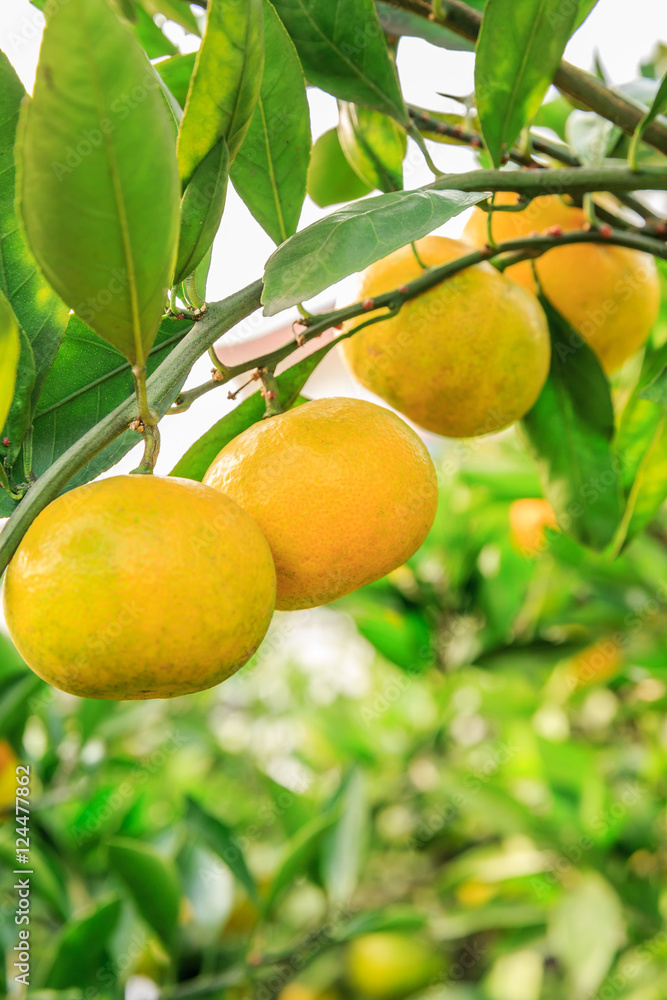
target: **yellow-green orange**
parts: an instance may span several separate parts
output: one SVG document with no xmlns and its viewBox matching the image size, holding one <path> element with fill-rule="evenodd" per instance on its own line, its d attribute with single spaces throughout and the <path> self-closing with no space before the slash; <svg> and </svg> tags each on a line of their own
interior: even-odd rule
<svg viewBox="0 0 667 1000">
<path fill-rule="evenodd" d="M 607 373 L 614 371 L 646 341 L 658 313 L 660 294 L 656 264 L 651 256 L 631 249 L 612 245 L 585 243 L 554 248 L 535 261 L 536 270 L 546 296 L 584 338 L 596 353 Z M 533 200 L 523 212 L 497 212 L 493 218 L 493 237 L 497 242 L 514 239 L 557 226 L 565 232 L 582 229 L 586 223 L 583 210 L 566 205 L 558 196 L 544 196 Z M 482 246 L 487 240 L 487 214 L 475 209 L 464 231 L 464 238 L 475 246 Z M 536 290 L 531 262 L 522 262 L 506 270 L 506 275 L 531 291 Z M 496 195 L 496 201 L 502 205 L 515 204 L 518 196 L 512 193 Z"/>
<path fill-rule="evenodd" d="M 437 503 L 437 482 L 434 466 L 423 443 L 406 423 L 387 409 L 368 402 L 343 398 L 315 400 L 250 427 L 221 450 L 203 480 L 231 497 L 257 521 L 271 547 L 277 571 L 277 609 L 294 610 L 322 605 L 377 579 L 399 566 L 420 546 L 433 522 Z"/>
<path fill-rule="evenodd" d="M 205 689 L 225 679 L 248 660 L 262 640 L 270 622 L 275 600 L 275 571 L 268 546 L 255 522 L 230 499 L 204 485 L 186 480 L 137 475 L 113 477 L 77 488 L 52 502 L 33 522 L 8 568 L 4 589 L 4 606 L 8 629 L 21 655 L 40 677 L 62 690 L 81 696 L 122 700 L 171 697 Z"/>
<path fill-rule="evenodd" d="M 547 527 L 557 531 L 559 528 L 552 506 L 547 500 L 539 498 L 522 498 L 512 502 L 509 508 L 510 535 L 513 543 L 520 553 L 527 557 L 536 557 L 546 550 L 548 542 L 546 532 Z"/>
<path fill-rule="evenodd" d="M 546 319 L 537 299 L 484 262 L 454 275 L 404 305 L 396 316 L 368 327 L 342 342 L 342 351 L 356 379 L 422 428 L 450 437 L 470 437 L 500 430 L 526 414 L 537 398 L 549 371 L 550 347 Z M 370 300 L 417 278 L 423 273 L 409 245 L 370 266 L 361 274 L 354 299 Z M 469 247 L 450 239 L 431 235 L 417 244 L 420 257 L 427 266 L 441 265 L 471 252 Z M 350 329 L 358 320 L 348 323 Z"/>
<path fill-rule="evenodd" d="M 404 997 L 426 986 L 440 972 L 440 963 L 432 950 L 420 941 L 402 934 L 391 932 L 377 932 L 357 938 L 351 942 L 347 954 L 347 979 L 354 992 L 378 1000 L 389 1000 Z"/>
</svg>

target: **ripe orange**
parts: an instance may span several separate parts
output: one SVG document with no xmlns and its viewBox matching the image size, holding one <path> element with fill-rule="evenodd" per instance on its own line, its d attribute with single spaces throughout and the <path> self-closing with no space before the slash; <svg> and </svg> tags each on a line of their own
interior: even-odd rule
<svg viewBox="0 0 667 1000">
<path fill-rule="evenodd" d="M 510 533 L 512 541 L 521 554 L 531 558 L 544 552 L 547 542 L 545 528 L 559 529 L 555 515 L 550 503 L 546 499 L 532 498 L 523 498 L 515 501 L 510 505 L 509 512 Z"/>
<path fill-rule="evenodd" d="M 552 249 L 535 261 L 536 270 L 546 296 L 584 338 L 596 353 L 607 373 L 614 371 L 646 341 L 658 313 L 660 294 L 656 264 L 650 255 L 614 245 L 579 244 Z M 493 237 L 497 242 L 514 239 L 558 225 L 565 231 L 580 229 L 586 224 L 582 209 L 568 206 L 557 196 L 545 196 L 534 199 L 523 212 L 498 212 L 493 217 Z M 475 208 L 462 236 L 474 246 L 483 246 L 487 240 L 487 214 Z M 531 262 L 522 262 L 506 270 L 507 276 L 531 291 L 536 290 Z M 496 202 L 505 205 L 516 203 L 518 196 L 511 192 L 496 195 Z"/>
<path fill-rule="evenodd" d="M 205 475 L 204 482 L 230 496 L 257 521 L 271 547 L 277 571 L 277 609 L 296 610 L 325 604 L 377 579 L 399 566 L 420 546 L 433 522 L 437 501 L 436 471 L 424 444 L 403 420 L 383 407 L 356 399 L 335 398 L 315 400 L 250 427 L 223 448 Z"/>
<path fill-rule="evenodd" d="M 110 699 L 165 698 L 201 690 L 219 683 L 242 666 L 258 647 L 268 627 L 274 606 L 275 573 L 270 551 L 256 523 L 230 499 L 205 486 L 186 480 L 139 475 L 114 477 L 82 486 L 56 499 L 33 522 L 9 566 L 4 587 L 4 607 L 9 631 L 21 655 L 38 675 L 56 687 L 76 695 Z"/>
<path fill-rule="evenodd" d="M 537 399 L 549 370 L 550 344 L 546 319 L 538 301 L 484 262 L 460 272 L 404 305 L 396 316 L 369 326 L 341 343 L 342 352 L 353 374 L 362 384 L 421 427 L 449 437 L 470 437 L 500 430 L 524 415 Z M 410 245 L 369 266 L 361 275 L 353 300 L 371 299 L 423 274 Z M 463 243 L 433 235 L 418 242 L 418 252 L 427 266 L 442 265 L 471 251 Z M 351 329 L 359 320 L 350 320 L 345 328 Z"/>
</svg>

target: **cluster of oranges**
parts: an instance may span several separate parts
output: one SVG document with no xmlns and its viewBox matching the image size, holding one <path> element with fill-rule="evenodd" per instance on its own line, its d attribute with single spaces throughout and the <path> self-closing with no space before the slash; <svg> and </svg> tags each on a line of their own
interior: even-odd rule
<svg viewBox="0 0 667 1000">
<path fill-rule="evenodd" d="M 437 477 L 428 451 L 416 433 L 396 413 L 370 402 L 336 397 L 309 402 L 250 427 L 221 450 L 202 482 L 150 476 L 120 476 L 82 486 L 56 499 L 32 524 L 9 567 L 4 588 L 5 612 L 11 635 L 27 663 L 49 683 L 79 696 L 119 699 L 169 697 L 201 690 L 224 680 L 252 657 L 266 633 L 274 608 L 290 611 L 325 604 L 390 572 L 416 551 L 432 525 L 437 503 Z M 340 346 L 356 379 L 421 428 L 451 437 L 468 437 L 500 430 L 523 416 L 537 399 L 550 369 L 550 341 L 546 318 L 536 297 L 532 264 L 517 264 L 504 275 L 485 262 L 463 270 L 406 304 L 396 316 L 364 328 Z M 609 245 L 587 244 L 558 247 L 536 261 L 536 272 L 546 295 L 588 342 L 608 372 L 617 367 L 646 340 L 657 313 L 659 292 L 654 262 L 641 253 Z M 419 261 L 410 245 L 369 267 L 361 276 L 357 298 L 373 298 L 419 276 L 422 265 L 437 266 L 469 252 L 470 246 L 440 237 L 427 237 L 418 244 Z M 582 228 L 583 213 L 552 196 L 534 200 L 526 211 L 494 214 L 494 238 L 504 239 L 559 225 L 564 230 Z M 464 238 L 481 247 L 487 240 L 486 215 L 476 209 Z"/>
</svg>

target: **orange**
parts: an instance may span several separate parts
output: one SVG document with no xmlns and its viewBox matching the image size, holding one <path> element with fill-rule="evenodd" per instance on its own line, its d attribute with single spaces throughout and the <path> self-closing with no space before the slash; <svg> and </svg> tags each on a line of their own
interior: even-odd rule
<svg viewBox="0 0 667 1000">
<path fill-rule="evenodd" d="M 343 398 L 315 400 L 251 426 L 222 449 L 206 473 L 203 481 L 230 496 L 258 522 L 272 550 L 277 572 L 277 609 L 296 610 L 325 604 L 383 576 L 404 562 L 421 545 L 434 519 L 437 502 L 437 476 L 426 447 L 404 421 L 386 409 L 369 402 Z"/>
<path fill-rule="evenodd" d="M 612 245 L 578 244 L 549 250 L 534 262 L 545 295 L 596 352 L 606 372 L 614 371 L 645 342 L 658 315 L 660 292 L 656 266 L 652 256 L 630 249 Z M 493 238 L 498 242 L 514 239 L 558 225 L 565 231 L 582 229 L 586 223 L 582 209 L 568 206 L 557 196 L 544 196 L 534 199 L 523 212 L 498 212 L 493 217 Z M 487 214 L 475 208 L 462 236 L 476 247 L 483 246 L 487 240 Z M 522 262 L 506 270 L 507 276 L 532 292 L 536 289 L 531 262 Z M 518 196 L 511 192 L 496 195 L 496 202 L 503 205 L 516 203 Z"/>
<path fill-rule="evenodd" d="M 523 498 L 515 501 L 510 505 L 509 512 L 510 533 L 512 541 L 521 554 L 532 558 L 542 553 L 547 546 L 546 528 L 558 529 L 558 525 L 553 509 L 547 500 L 535 498 Z"/>
<path fill-rule="evenodd" d="M 425 987 L 440 972 L 441 964 L 431 949 L 417 939 L 396 932 L 376 932 L 356 938 L 350 943 L 346 958 L 347 978 L 354 994 L 379 1000 L 397 1000 Z"/>
<path fill-rule="evenodd" d="M 21 655 L 38 675 L 56 687 L 76 695 L 109 699 L 169 698 L 211 687 L 231 675 L 251 657 L 267 631 L 274 605 L 275 573 L 269 549 L 256 523 L 230 499 L 201 484 L 186 480 L 139 475 L 114 477 L 82 486 L 56 499 L 33 522 L 9 566 L 4 587 L 4 606 L 8 629 Z"/>
<path fill-rule="evenodd" d="M 537 300 L 485 262 L 463 270 L 405 304 L 396 316 L 365 328 L 341 343 L 342 352 L 354 376 L 366 387 L 421 427 L 449 437 L 470 437 L 500 430 L 524 415 L 537 399 L 549 370 L 550 344 L 546 318 Z M 418 277 L 423 273 L 409 245 L 370 266 L 360 276 L 354 299 L 371 299 Z M 441 265 L 470 252 L 469 247 L 450 239 L 433 235 L 418 242 L 419 257 L 429 266 Z M 352 329 L 359 320 L 351 320 L 345 328 Z"/>
</svg>

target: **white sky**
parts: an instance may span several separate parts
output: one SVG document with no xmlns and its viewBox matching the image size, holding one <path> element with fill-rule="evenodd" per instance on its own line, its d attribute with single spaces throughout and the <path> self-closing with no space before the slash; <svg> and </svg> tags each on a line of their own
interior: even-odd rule
<svg viewBox="0 0 667 1000">
<path fill-rule="evenodd" d="M 596 51 L 611 82 L 624 83 L 636 76 L 639 61 L 649 53 L 659 38 L 667 42 L 667 6 L 663 0 L 634 0 L 630 10 L 626 0 L 600 0 L 596 8 L 571 41 L 566 52 L 567 58 L 583 68 L 591 69 Z M 215 244 L 208 293 L 209 300 L 216 300 L 259 277 L 273 245 L 230 188 L 223 223 Z M 407 101 L 436 109 L 453 110 L 450 103 L 437 96 L 437 92 L 464 93 L 472 90 L 473 56 L 437 49 L 415 39 L 403 39 L 399 53 L 399 72 Z M 28 90 L 32 89 L 43 23 L 42 15 L 26 0 L 2 0 L 0 7 L 0 47 L 6 52 Z M 190 444 L 234 404 L 226 402 L 226 389 L 207 394 L 185 414 L 162 421 L 162 448 L 156 471 L 167 473 Z M 311 380 L 307 390 L 310 395 L 365 395 L 344 371 L 334 351 Z M 335 125 L 338 118 L 334 99 L 312 88 L 309 93 L 314 137 Z M 472 169 L 475 163 L 469 150 L 439 145 L 432 148 L 438 166 L 449 171 Z M 406 187 L 415 187 L 429 180 L 431 176 L 413 145 L 408 155 Z M 259 318 L 244 325 L 241 336 L 255 336 L 286 322 Z M 197 385 L 208 378 L 210 363 L 207 357 L 196 365 L 187 385 Z M 301 221 L 301 228 L 325 214 L 307 198 Z M 181 30 L 170 24 L 168 34 L 185 50 L 192 48 L 193 36 L 185 38 Z M 457 236 L 466 221 L 463 215 L 444 228 L 449 235 Z M 137 464 L 137 453 L 131 454 L 114 471 L 128 471 Z M 324 300 L 329 302 L 332 293 L 326 293 Z"/>
</svg>

